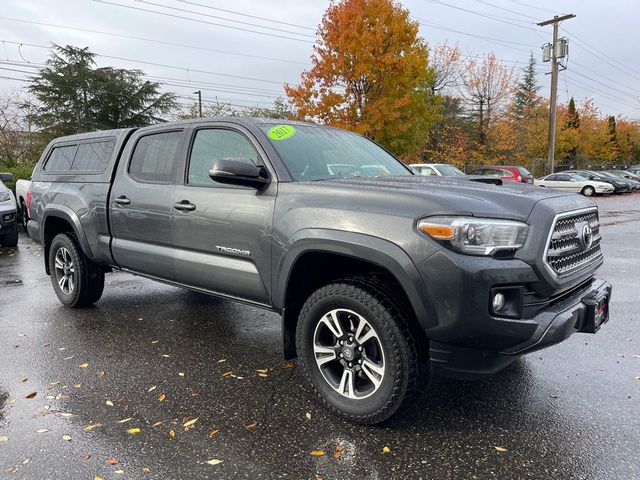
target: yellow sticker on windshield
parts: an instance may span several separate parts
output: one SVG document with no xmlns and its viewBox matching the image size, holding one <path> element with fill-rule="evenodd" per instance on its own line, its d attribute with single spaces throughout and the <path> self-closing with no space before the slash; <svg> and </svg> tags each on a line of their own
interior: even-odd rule
<svg viewBox="0 0 640 480">
<path fill-rule="evenodd" d="M 287 139 L 291 137 L 295 134 L 295 130 L 293 126 L 289 125 L 278 125 L 271 128 L 268 132 L 268 137 L 273 140 L 283 140 Z"/>
</svg>

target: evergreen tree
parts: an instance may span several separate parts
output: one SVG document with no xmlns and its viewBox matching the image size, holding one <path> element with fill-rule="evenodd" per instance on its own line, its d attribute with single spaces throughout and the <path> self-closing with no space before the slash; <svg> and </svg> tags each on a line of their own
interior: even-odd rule
<svg viewBox="0 0 640 480">
<path fill-rule="evenodd" d="M 52 136 L 61 136 L 94 130 L 148 125 L 160 121 L 158 117 L 170 111 L 176 104 L 174 94 L 159 93 L 159 83 L 145 81 L 140 70 L 117 69 L 112 67 L 96 68 L 95 55 L 86 48 L 54 45 L 52 53 L 46 65 L 39 73 L 28 88 L 35 98 L 38 104 L 29 116 L 30 120 L 45 133 Z"/>
<path fill-rule="evenodd" d="M 566 123 L 565 128 L 579 129 L 580 125 L 580 120 L 579 115 L 576 108 L 574 99 L 572 96 L 568 105 L 569 120 Z"/>
<path fill-rule="evenodd" d="M 522 80 L 517 85 L 514 96 L 514 114 L 517 119 L 521 119 L 525 116 L 527 111 L 535 108 L 539 103 L 538 91 L 540 87 L 537 83 L 535 70 L 536 62 L 532 53 L 531 53 L 528 65 L 525 67 Z"/>
</svg>

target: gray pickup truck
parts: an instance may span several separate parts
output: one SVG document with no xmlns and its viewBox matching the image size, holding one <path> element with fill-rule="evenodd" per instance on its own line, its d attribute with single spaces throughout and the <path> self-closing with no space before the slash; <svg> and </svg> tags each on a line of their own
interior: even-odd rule
<svg viewBox="0 0 640 480">
<path fill-rule="evenodd" d="M 469 379 L 495 373 L 528 352 L 563 341 L 575 332 L 595 333 L 607 319 L 611 285 L 594 275 L 602 260 L 597 206 L 582 196 L 497 180 L 467 177 L 430 178 L 417 175 L 375 143 L 348 131 L 298 122 L 278 123 L 270 119 L 223 118 L 183 121 L 142 128 L 96 132 L 56 139 L 48 145 L 34 171 L 29 234 L 44 246 L 47 271 L 60 302 L 69 307 L 83 307 L 98 301 L 103 292 L 105 272 L 117 269 L 186 288 L 252 304 L 281 313 L 285 357 L 296 357 L 321 402 L 334 412 L 358 423 L 377 423 L 391 416 L 435 375 Z"/>
</svg>

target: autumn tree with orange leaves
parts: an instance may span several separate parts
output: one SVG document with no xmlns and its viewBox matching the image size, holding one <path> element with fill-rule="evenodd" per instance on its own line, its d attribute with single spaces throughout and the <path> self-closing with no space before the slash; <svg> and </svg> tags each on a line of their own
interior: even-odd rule
<svg viewBox="0 0 640 480">
<path fill-rule="evenodd" d="M 286 85 L 285 90 L 299 117 L 355 131 L 381 144 L 399 156 L 413 156 L 426 142 L 431 125 L 437 116 L 439 103 L 432 93 L 433 73 L 428 64 L 428 49 L 423 40 L 418 37 L 419 23 L 411 20 L 408 11 L 392 0 L 342 0 L 331 4 L 325 13 L 318 32 L 319 39 L 315 45 L 311 69 L 303 72 L 299 86 Z"/>
</svg>

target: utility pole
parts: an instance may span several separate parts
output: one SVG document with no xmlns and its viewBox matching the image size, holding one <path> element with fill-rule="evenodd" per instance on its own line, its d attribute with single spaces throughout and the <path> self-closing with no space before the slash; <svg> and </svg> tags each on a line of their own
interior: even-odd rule
<svg viewBox="0 0 640 480">
<path fill-rule="evenodd" d="M 555 151 L 557 91 L 558 73 L 558 58 L 564 58 L 568 53 L 568 45 L 567 40 L 563 38 L 561 42 L 558 42 L 558 27 L 560 22 L 569 19 L 575 18 L 576 14 L 569 14 L 561 16 L 555 16 L 551 19 L 536 24 L 541 27 L 551 24 L 553 25 L 553 39 L 551 44 L 543 45 L 543 62 L 551 61 L 551 84 L 548 141 L 548 162 L 551 174 L 555 172 Z M 561 65 L 564 70 L 567 66 Z M 546 57 L 550 53 L 549 58 Z"/>
<path fill-rule="evenodd" d="M 199 95 L 198 96 L 199 114 L 199 116 L 201 119 L 203 115 L 202 112 L 202 99 L 201 90 L 199 90 L 195 92 L 192 93 Z"/>
</svg>

